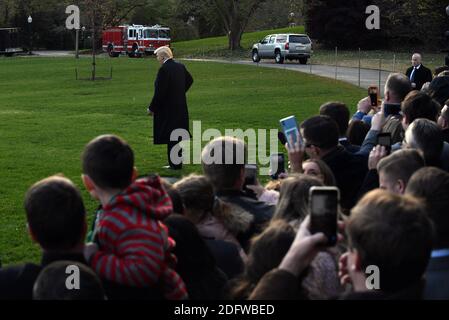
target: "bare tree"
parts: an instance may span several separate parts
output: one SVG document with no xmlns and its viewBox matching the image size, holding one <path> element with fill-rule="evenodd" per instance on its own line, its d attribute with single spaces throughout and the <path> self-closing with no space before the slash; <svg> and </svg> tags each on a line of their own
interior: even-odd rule
<svg viewBox="0 0 449 320">
<path fill-rule="evenodd" d="M 101 37 L 101 33 L 104 28 L 120 24 L 136 9 L 145 5 L 147 1 L 145 0 L 84 0 L 84 5 L 87 17 L 92 29 L 92 59 L 91 80 L 96 80 L 96 60 L 97 36 Z"/>
<path fill-rule="evenodd" d="M 243 32 L 244 32 L 250 18 L 258 8 L 265 0 L 211 0 L 220 16 L 228 36 L 229 49 L 232 50 L 240 49 L 241 47 L 240 43 Z"/>
</svg>

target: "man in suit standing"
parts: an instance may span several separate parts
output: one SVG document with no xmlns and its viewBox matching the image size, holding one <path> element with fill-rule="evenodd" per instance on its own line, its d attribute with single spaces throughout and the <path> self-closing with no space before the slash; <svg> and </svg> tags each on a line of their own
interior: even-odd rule
<svg viewBox="0 0 449 320">
<path fill-rule="evenodd" d="M 155 82 L 155 89 L 153 98 L 148 108 L 148 114 L 154 117 L 153 134 L 154 140 L 154 144 L 167 144 L 167 154 L 169 165 L 163 168 L 178 170 L 182 168 L 182 150 L 180 146 L 176 146 L 187 137 L 176 137 L 177 140 L 173 141 L 170 138 L 173 130 L 182 129 L 189 133 L 189 118 L 186 97 L 186 93 L 194 82 L 192 77 L 183 64 L 174 61 L 172 52 L 169 47 L 165 46 L 155 50 L 155 55 L 161 66 L 158 72 Z M 179 150 L 177 155 L 175 156 L 176 151 L 175 146 Z M 174 149 L 173 156 L 171 150 Z"/>
<path fill-rule="evenodd" d="M 412 57 L 412 67 L 408 68 L 406 72 L 407 77 L 409 78 L 412 84 L 412 89 L 421 90 L 422 86 L 427 82 L 431 82 L 433 78 L 431 70 L 422 65 L 422 57 L 420 53 L 415 53 Z"/>
</svg>

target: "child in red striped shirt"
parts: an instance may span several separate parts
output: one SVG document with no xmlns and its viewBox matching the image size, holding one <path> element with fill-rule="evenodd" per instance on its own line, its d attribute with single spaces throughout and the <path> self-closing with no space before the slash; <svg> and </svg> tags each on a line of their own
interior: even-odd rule
<svg viewBox="0 0 449 320">
<path fill-rule="evenodd" d="M 86 259 L 99 276 L 105 281 L 126 287 L 143 288 L 151 287 L 161 291 L 166 299 L 187 299 L 187 293 L 184 282 L 173 269 L 175 260 L 170 251 L 174 244 L 162 222 L 172 211 L 172 204 L 170 199 L 161 184 L 159 177 L 148 177 L 143 179 L 135 180 L 137 174 L 134 165 L 134 157 L 133 152 L 129 145 L 119 137 L 111 135 L 103 135 L 92 140 L 85 148 L 82 158 L 83 173 L 82 178 L 84 184 L 92 197 L 99 200 L 103 206 L 98 214 L 94 230 L 94 243 L 88 244 L 85 250 Z"/>
</svg>

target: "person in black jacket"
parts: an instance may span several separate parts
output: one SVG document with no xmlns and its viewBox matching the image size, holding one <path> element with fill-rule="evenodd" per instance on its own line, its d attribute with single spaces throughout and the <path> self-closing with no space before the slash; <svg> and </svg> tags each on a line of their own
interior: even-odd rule
<svg viewBox="0 0 449 320">
<path fill-rule="evenodd" d="M 224 136 L 226 137 L 219 137 L 211 141 L 203 148 L 202 155 L 202 165 L 204 174 L 210 181 L 213 187 L 214 193 L 219 199 L 225 203 L 245 211 L 249 213 L 253 218 L 249 228 L 245 231 L 237 234 L 237 239 L 245 251 L 248 247 L 250 239 L 255 235 L 263 231 L 267 223 L 272 217 L 274 213 L 275 206 L 260 201 L 254 198 L 243 191 L 243 187 L 245 182 L 245 163 L 247 150 L 244 141 L 233 137 Z"/>
<path fill-rule="evenodd" d="M 354 205 L 357 199 L 357 193 L 362 184 L 368 169 L 367 163 L 369 158 L 364 155 L 354 154 L 349 152 L 339 144 L 339 131 L 336 122 L 328 116 L 314 116 L 304 121 L 301 125 L 301 130 L 304 142 L 304 149 L 308 156 L 313 159 L 320 159 L 326 163 L 332 171 L 335 177 L 337 186 L 340 190 L 341 194 L 341 199 L 340 203 L 343 210 L 346 212 Z"/>
<path fill-rule="evenodd" d="M 169 47 L 164 46 L 155 50 L 156 58 L 162 66 L 159 70 L 155 82 L 155 89 L 153 98 L 148 108 L 148 112 L 150 116 L 154 116 L 154 121 L 153 132 L 154 144 L 166 144 L 169 166 L 163 167 L 177 170 L 182 168 L 182 150 L 178 145 L 180 141 L 190 139 L 189 126 L 189 118 L 186 97 L 186 93 L 193 83 L 193 78 L 183 64 L 174 61 L 172 52 Z M 172 132 L 177 129 L 181 130 Z M 173 133 L 174 137 L 170 137 Z"/>
<path fill-rule="evenodd" d="M 339 144 L 343 146 L 347 151 L 351 153 L 355 153 L 359 151 L 360 147 L 352 144 L 348 141 L 347 133 L 349 121 L 349 110 L 345 103 L 341 102 L 328 102 L 320 106 L 320 115 L 329 116 L 331 118 L 337 123 L 339 131 Z"/>
<path fill-rule="evenodd" d="M 420 53 L 415 53 L 412 57 L 412 66 L 406 70 L 406 75 L 410 80 L 412 84 L 412 88 L 417 90 L 421 90 L 422 86 L 427 82 L 431 82 L 433 78 L 431 70 L 422 65 L 422 57 Z"/>
<path fill-rule="evenodd" d="M 41 264 L 28 263 L 0 269 L 0 300 L 31 300 L 34 283 L 42 269 L 54 261 L 68 260 L 78 262 L 87 265 L 83 255 L 84 239 L 86 232 L 86 218 L 84 205 L 79 191 L 71 181 L 63 177 L 53 176 L 40 181 L 35 184 L 28 190 L 25 200 L 25 208 L 31 238 L 38 243 L 42 250 Z"/>
<path fill-rule="evenodd" d="M 163 221 L 168 228 L 170 235 L 176 243 L 173 253 L 176 255 L 177 261 L 175 269 L 184 281 L 187 289 L 190 300 L 223 300 L 228 298 L 229 294 L 228 278 L 224 272 L 219 268 L 211 251 L 193 223 L 189 219 L 178 214 L 172 214 Z"/>
</svg>

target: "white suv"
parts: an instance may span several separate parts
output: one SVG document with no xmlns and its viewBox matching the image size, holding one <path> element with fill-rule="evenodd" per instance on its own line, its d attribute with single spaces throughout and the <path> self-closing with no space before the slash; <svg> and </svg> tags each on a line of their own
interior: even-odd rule
<svg viewBox="0 0 449 320">
<path fill-rule="evenodd" d="M 284 59 L 293 60 L 298 60 L 302 64 L 306 64 L 312 53 L 312 43 L 309 37 L 304 34 L 274 34 L 266 36 L 266 37 L 258 43 L 254 44 L 252 48 L 252 59 L 254 62 L 258 62 L 262 59 L 267 58 L 274 58 L 276 63 L 283 64 Z"/>
</svg>

